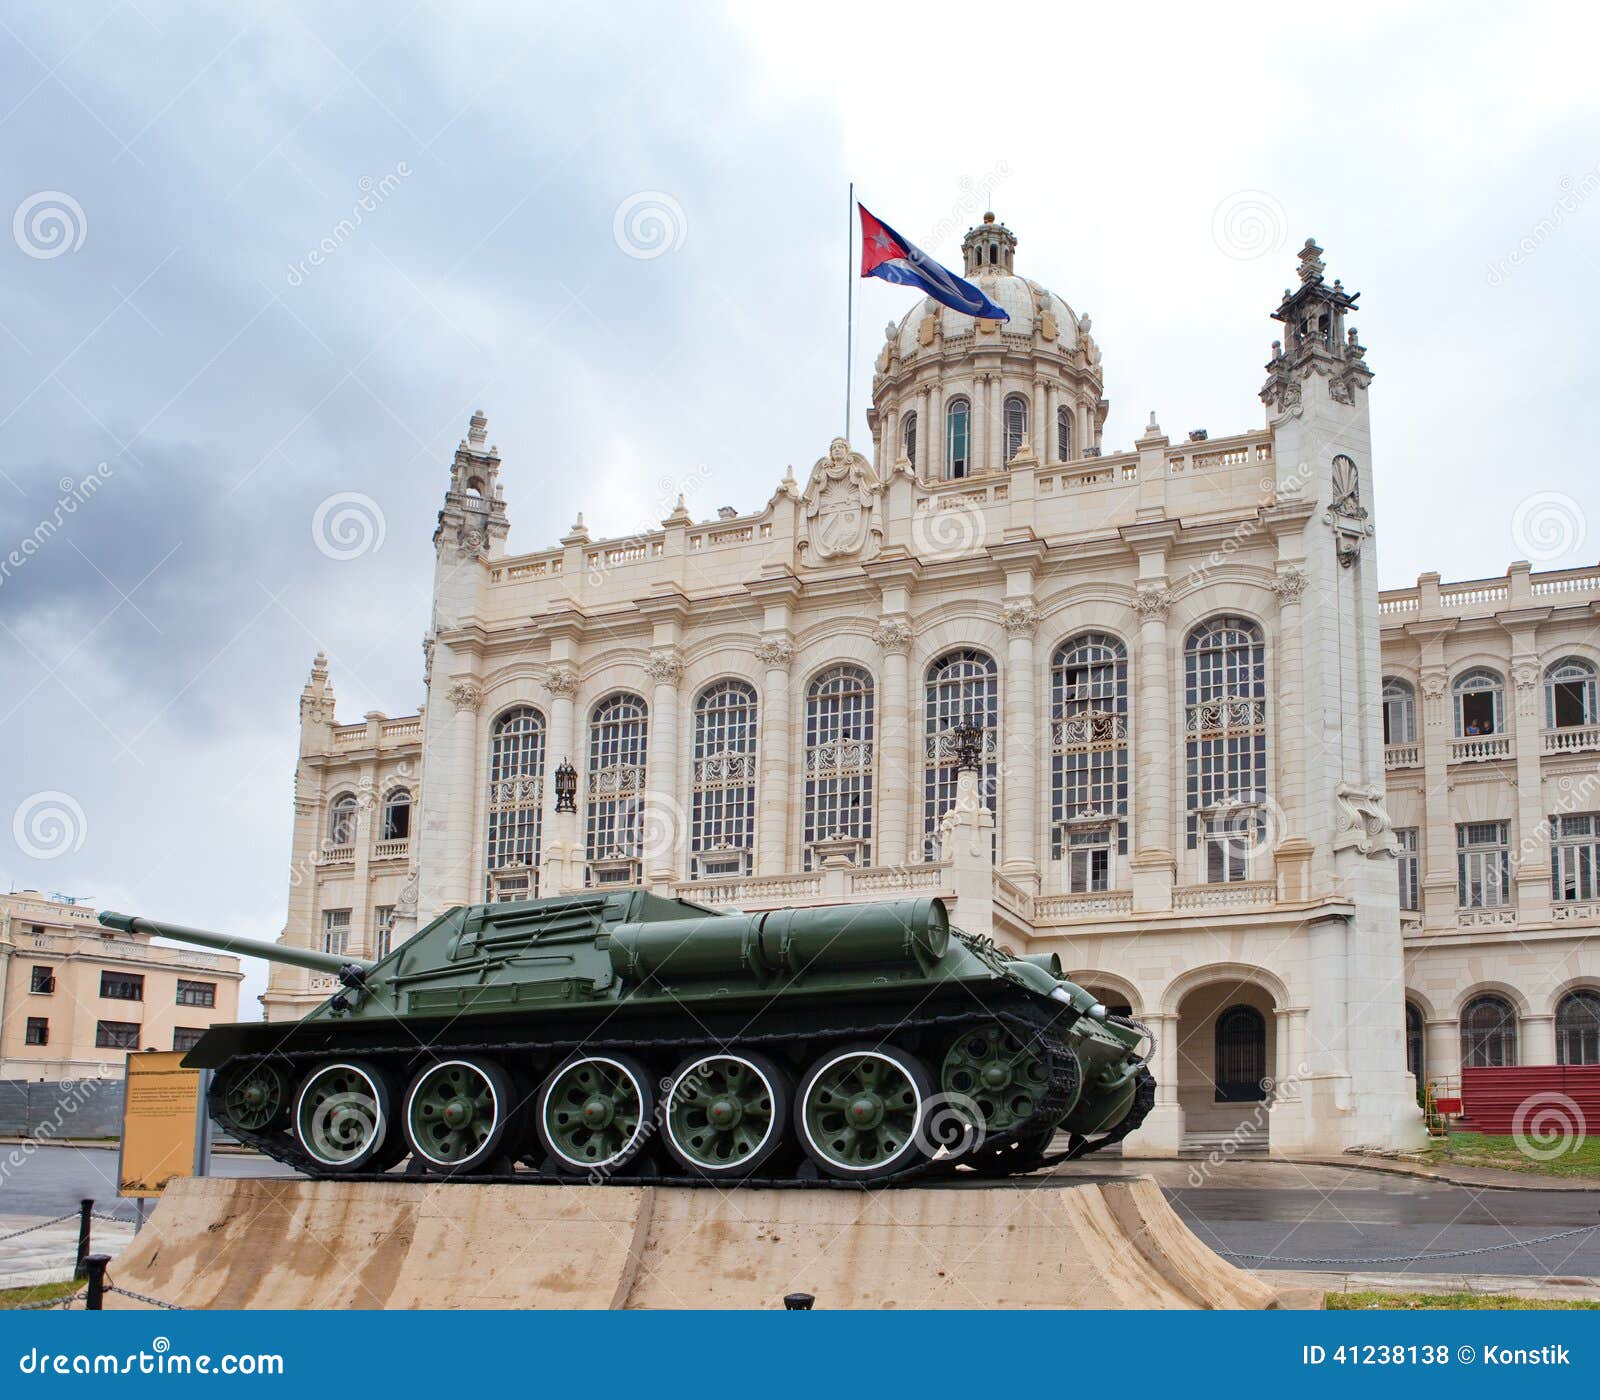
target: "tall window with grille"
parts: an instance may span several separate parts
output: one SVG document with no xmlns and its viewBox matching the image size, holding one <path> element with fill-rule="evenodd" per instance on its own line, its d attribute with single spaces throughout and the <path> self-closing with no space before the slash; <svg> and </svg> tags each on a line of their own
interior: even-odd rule
<svg viewBox="0 0 1600 1400">
<path fill-rule="evenodd" d="M 1021 449 L 1027 439 L 1028 427 L 1028 400 L 1020 394 L 1013 394 L 1006 397 L 1003 406 L 1005 452 L 1004 464 L 1009 464 Z"/>
<path fill-rule="evenodd" d="M 27 1017 L 25 1028 L 25 1044 L 31 1046 L 46 1046 L 49 1042 L 49 1023 L 48 1018 L 40 1017 Z"/>
<path fill-rule="evenodd" d="M 641 876 L 643 821 L 642 801 L 644 789 L 648 742 L 648 709 L 642 697 L 620 691 L 601 700 L 593 709 L 589 729 L 588 783 L 586 833 L 587 880 L 590 885 L 638 883 Z"/>
<path fill-rule="evenodd" d="M 1600 813 L 1551 816 L 1552 898 L 1560 903 L 1595 900 L 1600 877 Z"/>
<path fill-rule="evenodd" d="M 970 461 L 970 403 L 964 396 L 951 399 L 946 408 L 946 461 L 945 478 L 950 479 L 961 479 L 969 475 Z"/>
<path fill-rule="evenodd" d="M 1397 862 L 1399 906 L 1402 910 L 1413 911 L 1420 909 L 1420 857 L 1418 828 L 1396 828 L 1394 834 L 1400 848 Z"/>
<path fill-rule="evenodd" d="M 1600 707 L 1597 703 L 1596 667 L 1582 658 L 1567 657 L 1549 667 L 1545 677 L 1546 727 L 1551 730 L 1590 726 L 1600 723 Z"/>
<path fill-rule="evenodd" d="M 1517 1065 L 1518 1028 L 1516 1011 L 1505 998 L 1495 994 L 1484 994 L 1475 998 L 1464 1007 L 1460 1019 L 1461 1041 L 1461 1060 L 1464 1067 L 1504 1067 Z"/>
<path fill-rule="evenodd" d="M 1464 909 L 1500 907 L 1508 903 L 1510 886 L 1508 827 L 1507 822 L 1482 822 L 1457 825 L 1458 873 L 1458 905 Z"/>
<path fill-rule="evenodd" d="M 1056 428 L 1057 460 L 1063 462 L 1069 461 L 1072 457 L 1073 417 L 1071 408 L 1067 405 L 1062 405 L 1057 408 L 1056 419 Z"/>
<path fill-rule="evenodd" d="M 358 799 L 354 793 L 346 792 L 336 796 L 330 806 L 327 843 L 330 848 L 352 847 L 356 839 L 358 812 Z"/>
<path fill-rule="evenodd" d="M 981 798 L 991 813 L 996 812 L 998 779 L 998 689 L 996 661 L 986 653 L 965 647 L 945 653 L 927 668 L 925 688 L 924 852 L 932 859 L 939 854 L 939 823 L 945 812 L 955 804 L 958 784 L 958 756 L 951 730 L 969 716 L 982 731 L 979 780 Z"/>
<path fill-rule="evenodd" d="M 1389 676 L 1384 682 L 1382 690 L 1382 715 L 1384 744 L 1389 745 L 1413 744 L 1416 740 L 1415 721 L 1415 691 L 1406 680 Z"/>
<path fill-rule="evenodd" d="M 340 955 L 348 955 L 351 923 L 351 909 L 347 908 L 325 910 L 323 916 L 323 929 L 322 940 L 324 952 Z"/>
<path fill-rule="evenodd" d="M 1187 843 L 1191 851 L 1204 844 L 1206 879 L 1224 881 L 1248 878 L 1248 853 L 1263 834 L 1267 793 L 1266 742 L 1267 709 L 1264 646 L 1261 629 L 1248 619 L 1219 616 L 1192 631 L 1185 647 L 1185 711 Z"/>
<path fill-rule="evenodd" d="M 754 688 L 742 681 L 725 681 L 713 685 L 699 695 L 695 708 L 691 841 L 694 873 L 697 878 L 749 874 L 754 850 L 757 701 Z"/>
<path fill-rule="evenodd" d="M 816 676 L 807 691 L 805 741 L 805 789 L 803 822 L 804 868 L 812 869 L 815 843 L 836 838 L 853 842 L 858 865 L 870 863 L 873 828 L 874 770 L 874 687 L 871 675 L 854 665 L 837 665 Z"/>
<path fill-rule="evenodd" d="M 524 899 L 537 896 L 541 833 L 542 786 L 545 760 L 545 723 L 541 712 L 530 706 L 516 706 L 497 717 L 491 729 L 486 857 L 486 898 L 491 901 Z"/>
<path fill-rule="evenodd" d="M 904 414 L 902 433 L 902 452 L 906 459 L 915 465 L 917 460 L 916 454 L 917 448 L 918 416 L 914 410 Z"/>
<path fill-rule="evenodd" d="M 1066 861 L 1066 888 L 1073 893 L 1108 888 L 1111 854 L 1126 852 L 1128 784 L 1128 671 L 1124 643 L 1107 633 L 1083 633 L 1064 642 L 1055 652 L 1051 667 L 1051 858 Z"/>
<path fill-rule="evenodd" d="M 1600 1065 L 1600 992 L 1592 988 L 1582 988 L 1567 993 L 1558 1003 L 1555 1016 L 1555 1031 L 1558 1065 Z"/>
</svg>

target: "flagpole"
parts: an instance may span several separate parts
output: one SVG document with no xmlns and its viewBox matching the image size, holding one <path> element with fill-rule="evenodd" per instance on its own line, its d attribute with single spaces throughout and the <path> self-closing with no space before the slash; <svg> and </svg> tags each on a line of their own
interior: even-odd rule
<svg viewBox="0 0 1600 1400">
<path fill-rule="evenodd" d="M 853 352 L 853 300 L 854 268 L 853 245 L 855 221 L 855 204 L 853 192 L 853 180 L 848 185 L 847 234 L 847 338 L 844 436 L 847 441 L 850 435 Z"/>
</svg>

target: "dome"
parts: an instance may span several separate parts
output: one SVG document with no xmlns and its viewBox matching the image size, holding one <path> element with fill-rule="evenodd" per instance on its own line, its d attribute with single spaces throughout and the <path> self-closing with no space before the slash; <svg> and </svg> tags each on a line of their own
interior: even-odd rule
<svg viewBox="0 0 1600 1400">
<path fill-rule="evenodd" d="M 899 358 L 908 359 L 933 341 L 925 322 L 935 317 L 939 337 L 947 341 L 978 335 L 998 334 L 1002 343 L 1009 341 L 1032 342 L 1035 337 L 1069 355 L 1079 346 L 1079 319 L 1063 299 L 1035 281 L 1015 274 L 1012 268 L 1016 237 L 990 213 L 985 215 L 983 224 L 969 231 L 963 241 L 965 277 L 976 283 L 993 302 L 1005 309 L 1011 319 L 986 332 L 991 323 L 974 319 L 925 297 L 902 318 L 889 337 Z"/>
</svg>

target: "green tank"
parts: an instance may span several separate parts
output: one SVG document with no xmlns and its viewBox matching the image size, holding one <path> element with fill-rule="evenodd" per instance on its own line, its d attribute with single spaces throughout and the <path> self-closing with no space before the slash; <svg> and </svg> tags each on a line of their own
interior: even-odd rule
<svg viewBox="0 0 1600 1400">
<path fill-rule="evenodd" d="M 954 930 L 939 898 L 738 914 L 630 889 L 452 908 L 383 958 L 372 962 L 103 912 L 101 924 L 334 974 L 342 988 L 298 1022 L 224 1024 L 209 1029 L 183 1063 L 213 1070 L 209 1112 L 234 1137 L 312 1176 L 348 1178 L 384 1173 L 409 1158 L 409 1173 L 468 1179 L 802 1183 L 902 1181 L 932 1171 L 1024 1172 L 1116 1142 L 1141 1124 L 1154 1102 L 1149 1031 L 1106 1010 L 1063 976 L 1055 956 L 1014 956 L 988 939 Z"/>
</svg>

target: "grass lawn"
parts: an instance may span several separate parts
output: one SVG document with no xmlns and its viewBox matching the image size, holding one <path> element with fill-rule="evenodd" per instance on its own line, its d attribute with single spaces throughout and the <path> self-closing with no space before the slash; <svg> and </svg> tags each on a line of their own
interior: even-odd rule
<svg viewBox="0 0 1600 1400">
<path fill-rule="evenodd" d="M 22 1288 L 0 1290 L 0 1309 L 10 1309 L 25 1303 L 46 1301 L 76 1294 L 83 1286 L 83 1280 L 69 1280 L 64 1282 L 43 1284 Z"/>
<path fill-rule="evenodd" d="M 1579 1144 L 1545 1160 L 1530 1157 L 1519 1149 L 1513 1137 L 1453 1131 L 1448 1139 L 1432 1141 L 1427 1149 L 1427 1159 L 1431 1165 L 1455 1164 L 1491 1167 L 1548 1176 L 1588 1179 L 1600 1188 L 1600 1136 L 1591 1135 Z"/>
<path fill-rule="evenodd" d="M 1324 1303 L 1326 1310 L 1416 1310 L 1423 1309 L 1458 1310 L 1600 1310 L 1600 1302 L 1583 1299 L 1530 1299 L 1509 1295 L 1458 1293 L 1433 1294 L 1417 1292 L 1392 1292 L 1364 1291 L 1326 1294 Z"/>
</svg>

